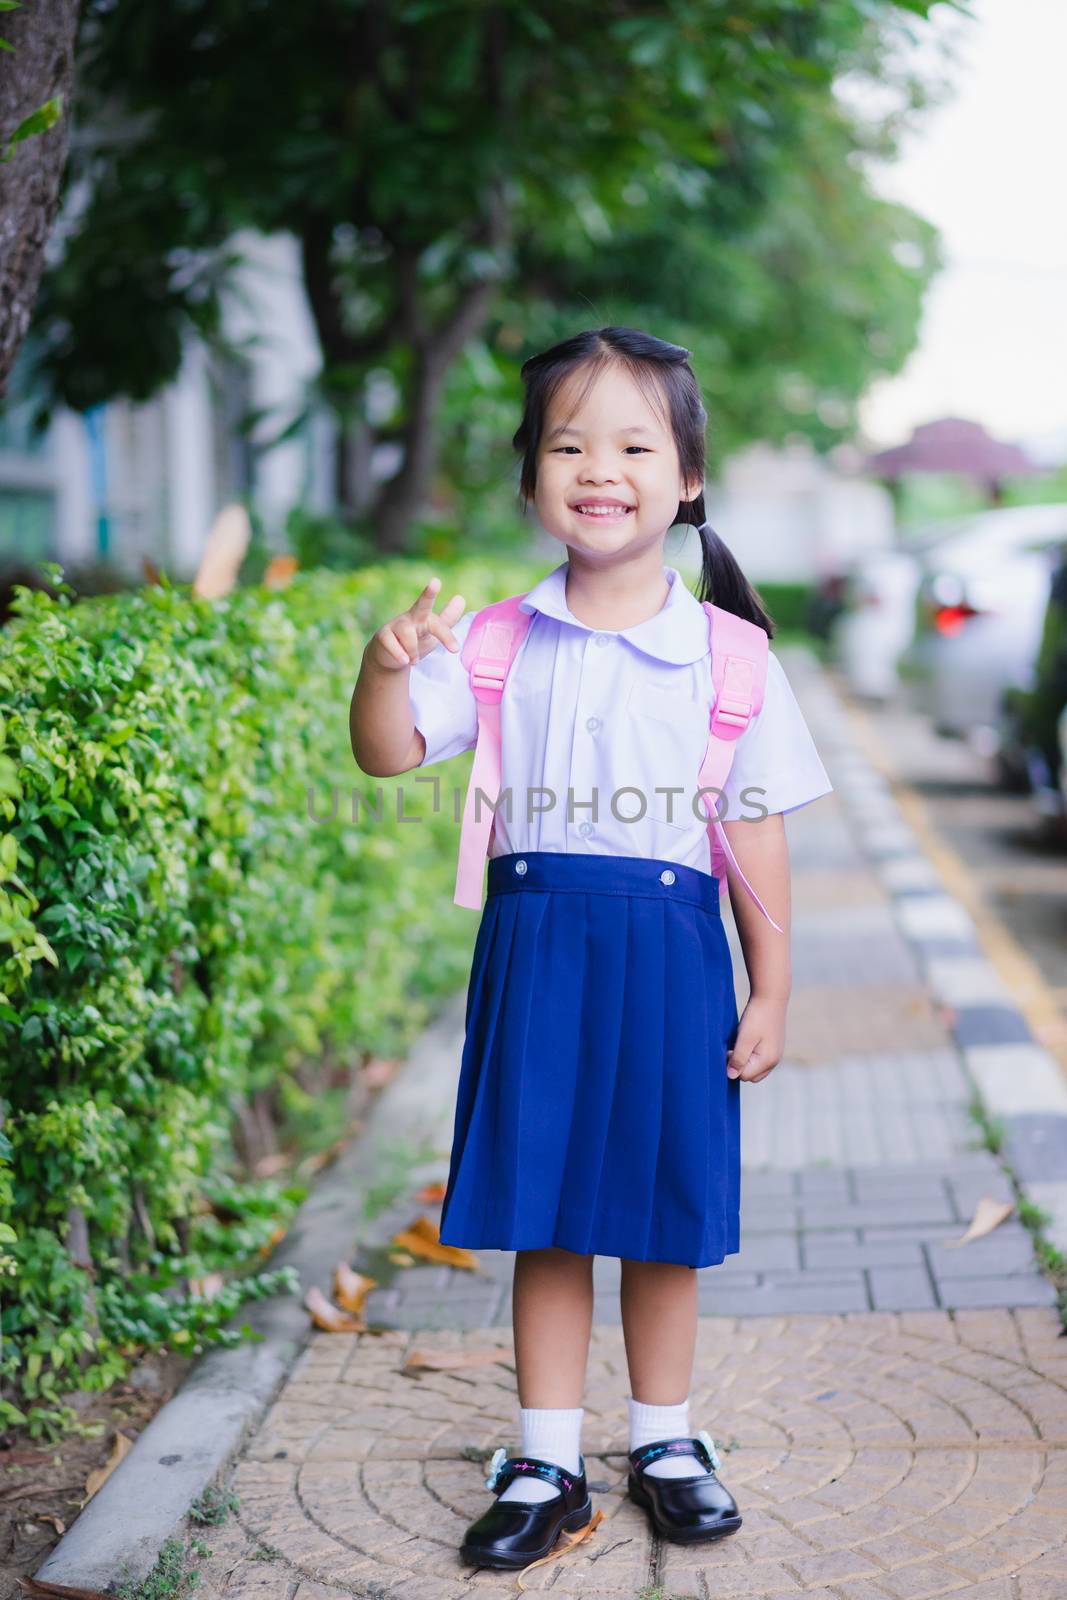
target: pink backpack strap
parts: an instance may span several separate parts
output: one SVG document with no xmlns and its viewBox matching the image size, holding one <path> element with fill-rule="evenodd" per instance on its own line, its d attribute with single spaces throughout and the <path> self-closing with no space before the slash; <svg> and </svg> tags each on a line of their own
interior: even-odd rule
<svg viewBox="0 0 1067 1600">
<path fill-rule="evenodd" d="M 502 777 L 502 752 L 500 704 L 507 675 L 529 628 L 534 613 L 519 610 L 522 594 L 483 607 L 473 618 L 461 651 L 461 660 L 468 669 L 472 693 L 477 701 L 478 731 L 462 821 L 454 903 L 477 911 L 481 908 L 484 869 L 495 822 L 495 813 L 490 803 L 476 803 L 479 791 L 494 803 L 499 799 Z"/>
<path fill-rule="evenodd" d="M 707 601 L 702 602 L 709 619 L 714 697 L 708 745 L 699 776 L 699 787 L 706 792 L 701 796 L 710 820 L 708 826 L 712 871 L 719 880 L 720 896 L 727 890 L 726 864 L 727 860 L 758 907 L 777 932 L 782 932 L 741 870 L 718 815 L 719 797 L 733 762 L 735 741 L 762 707 L 768 660 L 768 636 L 763 628 Z"/>
</svg>

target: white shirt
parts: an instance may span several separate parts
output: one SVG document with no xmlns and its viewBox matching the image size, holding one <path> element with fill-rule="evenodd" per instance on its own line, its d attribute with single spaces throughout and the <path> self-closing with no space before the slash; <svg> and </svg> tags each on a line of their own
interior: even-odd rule
<svg viewBox="0 0 1067 1600">
<path fill-rule="evenodd" d="M 565 599 L 566 560 L 531 589 L 520 605 L 534 617 L 508 675 L 501 704 L 502 790 L 489 855 L 534 851 L 632 856 L 663 859 L 711 872 L 708 816 L 697 794 L 714 698 L 707 614 L 675 568 L 663 568 L 671 590 L 660 612 L 634 626 L 616 631 L 592 628 L 572 615 Z M 717 808 L 724 822 L 789 811 L 831 792 L 832 787 L 781 664 L 770 650 L 763 706 L 734 744 L 734 759 Z M 478 711 L 460 655 L 440 644 L 408 671 L 412 720 L 427 742 L 423 768 L 475 747 Z M 452 627 L 461 648 L 476 612 L 470 609 Z"/>
</svg>

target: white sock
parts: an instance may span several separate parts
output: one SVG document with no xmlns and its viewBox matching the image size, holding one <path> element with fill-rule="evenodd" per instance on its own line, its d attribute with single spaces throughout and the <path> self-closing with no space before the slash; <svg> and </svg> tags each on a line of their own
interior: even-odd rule
<svg viewBox="0 0 1067 1600">
<path fill-rule="evenodd" d="M 657 1440 L 691 1435 L 689 1420 L 689 1398 L 675 1405 L 658 1406 L 642 1403 L 629 1396 L 628 1403 L 630 1418 L 630 1451 Z M 652 1462 L 644 1469 L 646 1473 L 667 1477 L 692 1477 L 708 1471 L 696 1453 L 690 1456 L 681 1454 L 664 1456 Z"/>
<path fill-rule="evenodd" d="M 552 1462 L 575 1474 L 580 1471 L 580 1438 L 584 1408 L 520 1408 L 521 1436 L 521 1454 Z M 500 1500 L 544 1501 L 559 1493 L 557 1487 L 543 1478 L 523 1474 L 516 1477 L 499 1496 Z"/>
</svg>

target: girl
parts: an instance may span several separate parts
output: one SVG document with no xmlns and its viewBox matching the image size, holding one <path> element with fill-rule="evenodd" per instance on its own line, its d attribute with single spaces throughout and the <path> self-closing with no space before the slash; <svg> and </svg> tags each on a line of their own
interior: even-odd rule
<svg viewBox="0 0 1067 1600">
<path fill-rule="evenodd" d="M 719 813 L 737 864 L 769 915 L 730 879 L 731 898 L 751 991 L 739 1018 L 704 810 L 691 800 L 708 741 L 713 692 L 706 598 L 773 633 L 772 623 L 728 549 L 704 520 L 705 411 L 686 349 L 627 327 L 581 333 L 524 363 L 525 411 L 513 442 L 522 453 L 521 496 L 568 555 L 521 603 L 533 615 L 500 702 L 504 778 L 489 849 L 487 897 L 475 944 L 441 1242 L 514 1251 L 513 1308 L 522 1455 L 496 1450 L 487 1484 L 497 1499 L 467 1530 L 460 1556 L 479 1565 L 523 1567 L 592 1516 L 580 1440 L 596 1254 L 620 1257 L 622 1318 L 630 1384 L 628 1490 L 662 1536 L 693 1542 L 733 1533 L 742 1521 L 707 1431 L 691 1434 L 688 1410 L 696 1332 L 698 1269 L 739 1251 L 739 1086 L 764 1080 L 781 1058 L 790 985 L 788 856 L 782 815 L 832 789 L 778 659 L 769 653 L 763 707 L 739 737 Z M 367 644 L 351 710 L 353 753 L 364 772 L 384 777 L 441 761 L 475 746 L 478 714 L 460 652 L 475 613 L 458 594 L 435 614 L 436 577 L 405 613 L 382 626 Z M 697 525 L 704 559 L 698 600 L 663 558 L 665 534 L 678 522 Z"/>
</svg>

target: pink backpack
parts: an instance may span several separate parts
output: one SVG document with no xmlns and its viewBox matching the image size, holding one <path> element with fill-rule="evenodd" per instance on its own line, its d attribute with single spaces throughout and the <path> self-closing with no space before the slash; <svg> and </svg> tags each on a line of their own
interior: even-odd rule
<svg viewBox="0 0 1067 1600">
<path fill-rule="evenodd" d="M 472 693 L 477 701 L 478 729 L 473 764 L 464 807 L 454 903 L 475 910 L 481 910 L 483 873 L 496 815 L 484 797 L 498 798 L 502 779 L 502 751 L 500 705 L 508 672 L 526 635 L 534 613 L 521 611 L 522 594 L 483 607 L 473 618 L 460 658 L 468 669 Z M 712 874 L 718 878 L 720 895 L 727 891 L 726 864 L 727 859 L 767 920 L 781 932 L 740 869 L 715 809 L 733 760 L 733 744 L 762 705 L 767 666 L 768 636 L 763 629 L 705 600 L 712 650 L 712 677 L 715 694 L 710 725 L 709 741 L 699 776 L 699 787 L 716 791 L 701 795 L 708 821 Z"/>
</svg>

